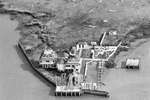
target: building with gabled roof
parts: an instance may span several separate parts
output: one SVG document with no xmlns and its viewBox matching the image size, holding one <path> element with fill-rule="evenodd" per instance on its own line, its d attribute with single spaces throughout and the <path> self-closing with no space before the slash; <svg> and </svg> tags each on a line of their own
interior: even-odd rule
<svg viewBox="0 0 150 100">
<path fill-rule="evenodd" d="M 39 63 L 42 68 L 55 68 L 54 65 L 56 61 L 57 55 L 55 52 L 56 51 L 54 51 L 50 48 L 46 48 L 43 52 L 40 58 L 40 59 Z"/>
<path fill-rule="evenodd" d="M 124 67 L 134 69 L 139 69 L 140 65 L 140 60 L 136 58 L 134 58 L 130 59 L 132 58 L 126 60 L 126 66 Z"/>
<path fill-rule="evenodd" d="M 88 43 L 84 41 L 85 42 L 78 42 L 76 45 L 77 50 L 86 48 L 87 46 L 88 48 Z"/>
</svg>

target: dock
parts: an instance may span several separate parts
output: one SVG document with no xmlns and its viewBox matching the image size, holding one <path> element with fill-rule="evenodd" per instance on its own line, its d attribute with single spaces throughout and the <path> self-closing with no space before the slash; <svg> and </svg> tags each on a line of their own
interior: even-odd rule
<svg viewBox="0 0 150 100">
<path fill-rule="evenodd" d="M 38 65 L 34 65 L 30 58 L 27 55 L 22 44 L 18 41 L 18 45 L 21 50 L 25 56 L 28 62 L 30 63 L 31 67 L 43 77 L 51 83 L 55 85 L 56 89 L 55 92 L 55 96 L 80 96 L 83 94 L 88 94 L 102 96 L 109 97 L 109 93 L 107 89 L 104 88 L 106 84 L 103 84 L 102 79 L 103 69 L 105 65 L 105 62 L 109 60 L 110 58 L 114 56 L 117 50 L 121 45 L 121 41 L 117 46 L 103 46 L 103 42 L 105 38 L 106 34 L 106 32 L 105 32 L 100 39 L 100 43 L 99 44 L 96 42 L 92 42 L 89 44 L 85 42 L 78 42 L 75 47 L 74 45 L 71 50 L 75 53 L 70 52 L 68 55 L 71 54 L 71 57 L 67 56 L 66 55 L 67 59 L 61 58 L 62 62 L 58 61 L 58 57 L 56 52 L 55 54 L 55 51 L 48 47 L 44 49 L 42 54 L 41 55 L 41 59 L 39 60 L 39 66 L 41 67 L 37 67 Z M 54 73 L 49 72 L 48 69 L 53 69 L 56 73 L 60 73 L 57 75 Z M 95 67 L 92 67 L 91 63 L 95 64 L 93 66 Z M 87 74 L 89 70 L 91 73 Z M 55 65 L 56 64 L 54 68 L 51 66 Z M 85 56 L 80 56 L 83 55 Z"/>
<path fill-rule="evenodd" d="M 77 88 L 67 88 L 67 86 L 56 86 L 55 95 L 56 96 L 81 96 L 82 92 L 81 89 Z"/>
<path fill-rule="evenodd" d="M 105 86 L 101 85 L 101 86 L 96 83 L 82 83 L 81 85 L 82 91 L 85 93 L 83 94 L 88 94 L 100 96 L 109 97 L 109 92 L 107 88 Z"/>
</svg>

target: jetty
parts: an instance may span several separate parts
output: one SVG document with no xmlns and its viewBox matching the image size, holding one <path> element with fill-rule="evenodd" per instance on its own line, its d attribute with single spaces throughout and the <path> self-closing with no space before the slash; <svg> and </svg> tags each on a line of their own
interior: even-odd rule
<svg viewBox="0 0 150 100">
<path fill-rule="evenodd" d="M 103 34 L 99 42 L 100 43 L 94 42 L 88 43 L 84 41 L 85 42 L 79 42 L 74 45 L 67 54 L 66 52 L 64 57 L 60 57 L 51 47 L 47 47 L 43 49 L 43 52 L 40 57 L 37 65 L 34 64 L 32 59 L 28 56 L 24 46 L 19 42 L 18 41 L 18 45 L 33 69 L 48 81 L 53 84 L 56 87 L 55 92 L 55 96 L 80 96 L 84 94 L 98 95 L 99 96 L 109 97 L 109 90 L 105 87 L 107 87 L 102 81 L 102 76 L 105 65 L 105 62 L 109 60 L 115 53 L 120 46 L 121 46 L 121 42 L 117 43 L 119 44 L 115 46 L 103 46 L 103 42 L 105 38 L 106 34 L 107 33 L 103 33 Z"/>
</svg>

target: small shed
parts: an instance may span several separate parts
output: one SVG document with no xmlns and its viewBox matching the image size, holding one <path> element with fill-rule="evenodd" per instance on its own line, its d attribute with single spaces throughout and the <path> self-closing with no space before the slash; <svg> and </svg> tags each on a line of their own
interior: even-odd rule
<svg viewBox="0 0 150 100">
<path fill-rule="evenodd" d="M 65 71 L 65 67 L 64 64 L 62 64 L 58 63 L 57 65 L 57 69 L 60 71 Z"/>
<path fill-rule="evenodd" d="M 130 59 L 132 58 L 126 60 L 126 66 L 124 67 L 131 69 L 139 69 L 140 65 L 140 60 L 136 58 L 134 58 Z"/>
<path fill-rule="evenodd" d="M 76 44 L 77 52 L 79 49 L 83 49 L 87 47 L 88 46 L 87 42 L 79 42 Z"/>
</svg>

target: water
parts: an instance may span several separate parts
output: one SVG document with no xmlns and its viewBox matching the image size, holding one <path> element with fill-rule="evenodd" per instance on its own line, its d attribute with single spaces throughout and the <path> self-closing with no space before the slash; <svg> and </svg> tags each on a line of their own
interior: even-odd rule
<svg viewBox="0 0 150 100">
<path fill-rule="evenodd" d="M 107 99 L 95 96 L 91 96 L 71 97 L 56 97 L 52 95 L 54 93 L 52 93 L 54 89 L 51 85 L 47 83 L 36 74 L 30 67 L 19 51 L 15 46 L 16 45 L 18 40 L 19 40 L 19 32 L 15 31 L 15 29 L 17 26 L 17 22 L 15 21 L 11 21 L 8 16 L 1 15 L 0 18 L 0 32 L 1 30 L 0 37 L 0 100 L 80 100 L 93 100 L 91 99 L 98 100 L 107 100 Z M 140 71 L 128 71 L 119 69 L 115 70 L 115 69 L 107 71 L 105 77 L 104 76 L 104 81 L 106 84 L 111 90 L 111 96 L 108 100 L 150 100 L 150 68 L 149 64 L 150 54 L 150 41 L 149 43 L 142 47 L 137 49 L 137 51 L 133 52 L 134 54 L 133 55 L 141 54 L 142 58 L 142 65 Z"/>
<path fill-rule="evenodd" d="M 20 37 L 19 32 L 15 30 L 17 26 L 18 23 L 15 21 L 11 21 L 9 17 L 9 16 L 4 15 L 0 15 L 0 59 L 0 100 L 67 100 L 65 99 L 72 100 L 76 100 L 80 98 L 83 98 L 83 100 L 86 100 L 87 97 L 79 97 L 75 98 L 69 97 L 70 98 L 60 97 L 56 97 L 52 95 L 54 93 L 52 93 L 54 89 L 51 85 L 47 83 L 36 74 L 30 67 L 24 58 L 21 53 L 16 47 L 17 41 L 18 41 Z M 90 98 L 92 99 L 93 98 L 89 96 L 89 98 Z"/>
<path fill-rule="evenodd" d="M 9 16 L 5 16 L 1 15 L 0 18 L 0 100 L 47 100 L 49 99 L 49 95 L 50 89 L 46 84 L 36 77 L 35 76 L 34 74 L 29 71 L 30 69 L 27 63 L 23 62 L 23 59 L 21 59 L 19 51 L 16 49 L 15 45 L 16 45 L 19 38 L 19 34 L 15 29 L 17 26 L 17 22 L 13 21 L 10 20 Z"/>
</svg>

